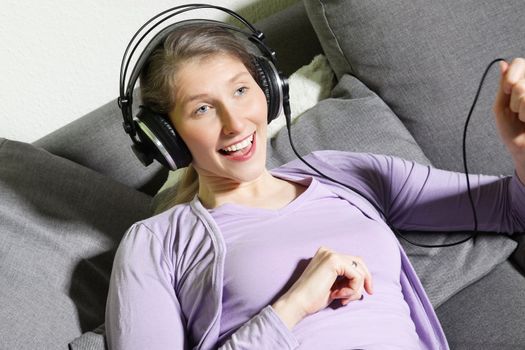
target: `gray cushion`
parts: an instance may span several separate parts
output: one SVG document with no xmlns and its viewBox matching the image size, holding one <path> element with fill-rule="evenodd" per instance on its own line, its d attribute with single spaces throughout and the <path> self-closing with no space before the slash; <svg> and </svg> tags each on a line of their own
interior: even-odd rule
<svg viewBox="0 0 525 350">
<path fill-rule="evenodd" d="M 497 57 L 515 57 L 525 52 L 525 17 L 523 13 L 523 0 L 467 0 L 463 1 L 449 0 L 433 1 L 388 0 L 368 1 L 305 0 L 306 9 L 327 56 L 338 77 L 346 73 L 352 73 L 379 95 L 402 120 L 433 164 L 440 168 L 462 171 L 461 150 L 461 139 L 464 122 L 483 72 L 490 61 Z M 512 174 L 512 163 L 498 137 L 492 118 L 491 109 L 498 78 L 497 66 L 493 68 L 485 85 L 470 127 L 468 143 L 468 158 L 471 171 L 494 174 Z"/>
<path fill-rule="evenodd" d="M 426 164 L 431 164 L 410 134 L 397 117 L 381 99 L 357 79 L 349 75 L 343 75 L 332 93 L 332 98 L 322 101 L 299 118 L 292 128 L 292 136 L 296 147 L 302 155 L 318 149 L 331 149 L 388 154 Z M 402 244 L 417 272 L 433 305 L 437 307 L 459 291 L 488 273 L 498 264 L 505 260 L 516 247 L 516 243 L 503 235 L 483 234 L 475 239 L 456 247 L 431 249 L 413 246 L 401 240 Z M 295 158 L 290 147 L 286 130 L 280 130 L 268 150 L 270 167 Z M 455 242 L 465 237 L 465 233 L 424 233 L 412 232 L 405 235 L 413 241 L 433 245 Z M 444 261 L 452 262 L 444 265 Z"/>
<path fill-rule="evenodd" d="M 415 160 L 423 164 L 429 164 L 429 160 L 425 156 L 411 135 L 387 105 L 373 92 L 353 76 L 345 75 L 340 80 L 331 93 L 331 97 L 320 102 L 297 119 L 292 128 L 292 138 L 299 153 L 304 155 L 316 150 L 329 149 L 359 152 L 368 152 L 393 155 Z M 268 148 L 268 167 L 272 168 L 297 158 L 290 146 L 287 130 L 283 128 L 271 141 Z"/>
<path fill-rule="evenodd" d="M 135 156 L 130 146 L 132 142 L 130 138 L 124 131 L 122 124 L 123 120 L 121 112 L 114 100 L 40 139 L 34 142 L 34 145 L 42 148 L 56 155 L 70 160 L 110 177 L 115 180 L 130 187 L 138 189 L 145 193 L 152 195 L 160 188 L 167 175 L 167 170 L 162 168 L 159 163 L 154 162 L 146 168 Z M 138 106 L 134 104 L 134 110 L 136 114 Z"/>
<path fill-rule="evenodd" d="M 442 324 L 451 348 L 455 350 L 486 349 L 503 350 L 525 349 L 525 333 L 522 326 L 525 325 L 525 278 L 508 260 L 499 265 L 489 274 L 484 278 L 458 293 L 447 302 L 436 310 L 438 316 Z"/>
<path fill-rule="evenodd" d="M 323 52 L 314 30 L 306 14 L 303 2 L 299 0 L 297 3 L 256 23 L 256 28 L 262 31 L 265 35 L 265 43 L 276 52 L 277 62 L 277 68 L 285 74 L 290 75 L 302 66 L 310 63 L 314 56 Z"/>
<path fill-rule="evenodd" d="M 0 325 L 0 349 L 65 349 L 68 343 L 83 332 L 94 328 L 103 322 L 106 297 L 114 250 L 125 230 L 134 222 L 148 216 L 151 197 L 139 192 L 72 162 L 25 143 L 0 139 Z"/>
</svg>

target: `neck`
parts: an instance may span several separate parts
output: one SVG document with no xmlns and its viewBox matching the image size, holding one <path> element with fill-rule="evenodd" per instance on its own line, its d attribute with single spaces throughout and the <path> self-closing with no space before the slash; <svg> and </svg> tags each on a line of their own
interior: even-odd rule
<svg viewBox="0 0 525 350">
<path fill-rule="evenodd" d="M 295 186 L 291 186 L 288 182 L 275 177 L 265 170 L 259 177 L 251 181 L 243 182 L 239 182 L 228 179 L 199 176 L 199 190 L 198 195 L 204 207 L 211 209 L 226 203 L 230 203 L 239 204 L 252 207 L 269 208 L 278 208 L 284 206 L 297 195 L 294 190 Z M 295 195 L 290 193 L 294 191 Z"/>
</svg>

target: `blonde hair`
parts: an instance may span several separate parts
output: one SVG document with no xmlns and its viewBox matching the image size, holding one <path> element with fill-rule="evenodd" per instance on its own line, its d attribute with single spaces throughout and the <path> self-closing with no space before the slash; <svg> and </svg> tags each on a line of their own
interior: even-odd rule
<svg viewBox="0 0 525 350">
<path fill-rule="evenodd" d="M 234 35 L 228 30 L 217 25 L 200 23 L 186 25 L 177 29 L 168 35 L 164 41 L 152 52 L 140 74 L 140 90 L 142 103 L 154 112 L 163 115 L 170 122 L 168 115 L 175 107 L 176 73 L 184 63 L 193 60 L 206 58 L 219 54 L 225 54 L 239 59 L 246 67 L 253 77 L 257 80 L 256 70 L 247 44 Z M 159 205 L 155 211 L 164 210 L 177 204 L 190 201 L 198 191 L 198 175 L 195 169 L 190 165 L 184 172 L 177 188 L 176 194 Z"/>
<path fill-rule="evenodd" d="M 172 206 L 181 203 L 185 203 L 191 201 L 195 195 L 198 191 L 199 186 L 198 179 L 198 175 L 196 171 L 192 165 L 189 165 L 185 170 L 183 175 L 177 187 L 177 192 L 174 198 Z"/>
<path fill-rule="evenodd" d="M 181 172 L 174 185 L 160 191 L 154 198 L 152 205 L 153 213 L 156 214 L 160 213 L 178 204 L 190 202 L 197 192 L 199 187 L 198 178 L 198 174 L 191 164 L 189 166 L 180 170 Z M 176 177 L 179 173 L 174 173 Z"/>
<path fill-rule="evenodd" d="M 155 113 L 166 115 L 175 108 L 175 102 L 176 74 L 182 64 L 189 61 L 206 58 L 218 54 L 224 54 L 232 56 L 240 60 L 257 81 L 256 70 L 246 44 L 228 30 L 216 25 L 215 24 L 189 24 L 177 29 L 168 35 L 164 41 L 152 53 L 141 70 L 140 79 L 141 102 Z"/>
</svg>

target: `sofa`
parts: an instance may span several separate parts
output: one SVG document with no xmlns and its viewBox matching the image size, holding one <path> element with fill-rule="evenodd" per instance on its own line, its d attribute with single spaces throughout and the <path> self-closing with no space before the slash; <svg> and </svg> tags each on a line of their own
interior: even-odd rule
<svg viewBox="0 0 525 350">
<path fill-rule="evenodd" d="M 266 35 L 268 45 L 276 50 L 279 69 L 289 76 L 320 54 L 325 56 L 335 77 L 328 96 L 323 96 L 294 120 L 292 131 L 296 146 L 302 155 L 321 148 L 388 154 L 453 171 L 463 171 L 461 148 L 464 122 L 484 70 L 495 57 L 511 58 L 525 55 L 525 20 L 522 0 L 489 1 L 485 0 L 388 0 L 366 1 L 304 0 L 256 24 Z M 122 129 L 122 117 L 114 100 L 31 144 L 0 138 L 0 349 L 105 349 L 104 312 L 113 255 L 121 237 L 132 223 L 152 215 L 168 192 L 159 192 L 169 175 L 157 162 L 145 168 L 135 157 L 129 146 L 131 142 Z M 463 244 L 446 248 L 423 248 L 401 241 L 423 284 L 442 324 L 452 349 L 524 349 L 525 342 L 525 240 L 521 234 L 482 232 Z M 467 133 L 467 156 L 470 173 L 512 175 L 513 165 L 498 137 L 491 110 L 498 79 L 498 68 L 493 66 L 484 85 Z M 273 167 L 294 159 L 285 129 L 280 129 L 268 142 L 268 166 Z M 405 232 L 406 237 L 424 244 L 444 244 L 462 239 L 472 232 Z"/>
</svg>

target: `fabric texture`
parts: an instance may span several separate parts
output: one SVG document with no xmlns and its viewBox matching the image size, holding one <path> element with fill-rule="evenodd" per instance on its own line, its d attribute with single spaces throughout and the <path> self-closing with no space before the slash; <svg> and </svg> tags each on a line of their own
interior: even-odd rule
<svg viewBox="0 0 525 350">
<path fill-rule="evenodd" d="M 122 114 L 115 101 L 111 101 L 92 112 L 74 121 L 63 128 L 57 130 L 34 142 L 35 146 L 40 147 L 51 153 L 89 168 L 125 185 L 139 190 L 152 196 L 156 193 L 167 175 L 167 171 L 157 161 L 146 167 L 137 159 L 131 148 L 132 141 L 122 127 Z M 138 104 L 134 104 L 134 113 L 138 112 Z M 137 93 L 134 100 L 138 100 Z"/>
<path fill-rule="evenodd" d="M 364 292 L 361 300 L 343 306 L 337 301 L 302 320 L 292 330 L 302 350 L 335 349 L 385 349 L 387 343 L 392 348 L 420 350 L 418 337 L 400 286 L 401 260 L 397 238 L 390 232 L 386 232 L 361 212 L 357 207 L 342 199 L 325 185 L 312 178 L 299 182 L 304 188 L 304 192 L 285 206 L 276 209 L 258 208 L 232 203 L 223 204 L 209 211 L 219 228 L 226 245 L 224 271 L 220 337 L 219 341 L 229 338 L 230 334 L 268 304 L 275 300 L 296 281 L 306 268 L 308 261 L 320 247 L 326 247 L 342 254 L 358 256 L 363 260 L 372 277 L 374 293 L 370 295 Z"/>
<path fill-rule="evenodd" d="M 292 122 L 302 115 L 305 111 L 311 108 L 320 101 L 329 97 L 335 81 L 334 74 L 324 55 L 317 55 L 309 64 L 300 68 L 288 78 L 291 118 Z M 272 138 L 281 129 L 286 126 L 285 116 L 282 110 L 280 115 L 268 125 L 267 137 Z"/>
<path fill-rule="evenodd" d="M 499 265 L 484 278 L 458 293 L 435 311 L 441 321 L 451 348 L 457 350 L 483 349 L 494 350 L 514 350 L 523 349 L 525 344 L 525 332 L 522 331 L 525 324 L 525 278 L 508 260 Z M 465 326 L 469 328 L 467 333 L 465 330 Z"/>
<path fill-rule="evenodd" d="M 443 1 L 423 0 L 414 1 L 401 0 L 360 1 L 356 0 L 305 0 L 306 10 L 327 57 L 338 78 L 351 73 L 380 96 L 407 127 L 432 163 L 439 168 L 463 172 L 461 152 L 461 143 L 464 123 L 483 72 L 489 63 L 497 57 L 510 58 L 517 57 L 525 53 L 525 17 L 519 9 L 523 8 L 523 0 L 494 1 L 490 0 Z M 498 80 L 498 67 L 494 66 L 485 83 L 469 127 L 468 142 L 468 159 L 470 173 L 512 174 L 513 166 L 510 157 L 499 140 L 491 111 Z"/>
<path fill-rule="evenodd" d="M 0 308 L 0 336 L 2 349 L 49 349 L 66 348 L 68 343 L 83 332 L 89 331 L 104 322 L 104 311 L 110 271 L 116 246 L 130 224 L 148 215 L 151 198 L 93 171 L 28 144 L 0 138 L 0 220 L 2 227 L 0 234 Z"/>
<path fill-rule="evenodd" d="M 316 55 L 322 52 L 321 46 L 315 32 L 306 15 L 305 9 L 303 1 L 297 1 L 295 4 L 256 23 L 255 26 L 265 34 L 265 43 L 276 52 L 277 62 L 277 69 L 288 76 L 304 65 L 309 64 L 312 58 Z"/>
</svg>

